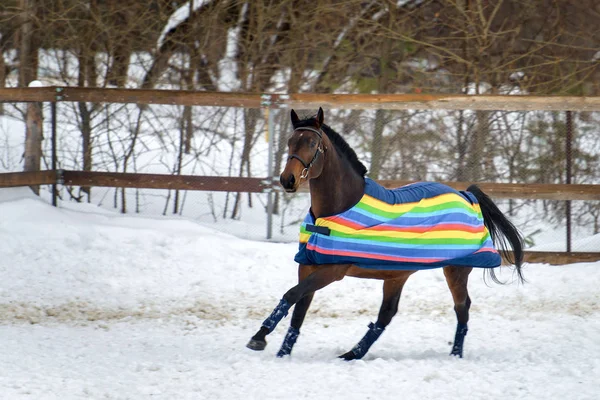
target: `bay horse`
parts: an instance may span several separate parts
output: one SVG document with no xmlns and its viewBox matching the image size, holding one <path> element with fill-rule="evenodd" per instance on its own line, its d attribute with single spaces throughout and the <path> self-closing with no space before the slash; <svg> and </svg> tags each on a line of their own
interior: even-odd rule
<svg viewBox="0 0 600 400">
<path fill-rule="evenodd" d="M 462 358 L 471 301 L 467 288 L 468 277 L 474 266 L 485 268 L 497 283 L 493 268 L 502 264 L 499 252 L 515 266 L 518 278 L 522 283 L 523 237 L 487 195 L 474 185 L 460 192 L 440 183 L 422 182 L 391 190 L 386 189 L 364 176 L 367 170 L 344 138 L 324 123 L 324 112 L 320 107 L 316 116 L 300 120 L 295 111 L 291 110 L 291 120 L 294 130 L 288 142 L 289 157 L 280 178 L 281 185 L 287 192 L 294 193 L 303 182 L 309 182 L 311 207 L 300 232 L 300 247 L 295 259 L 299 264 L 299 283 L 287 291 L 276 307 L 247 345 L 251 350 L 265 350 L 267 336 L 295 304 L 289 328 L 277 356 L 290 355 L 315 292 L 345 276 L 383 280 L 383 298 L 376 323 L 370 323 L 366 335 L 350 350 L 339 357 L 345 360 L 361 359 L 379 337 L 397 312 L 402 289 L 408 278 L 418 270 L 442 267 L 453 298 L 457 323 L 455 336 L 450 355 Z M 512 256 L 506 249 L 512 247 Z"/>
</svg>

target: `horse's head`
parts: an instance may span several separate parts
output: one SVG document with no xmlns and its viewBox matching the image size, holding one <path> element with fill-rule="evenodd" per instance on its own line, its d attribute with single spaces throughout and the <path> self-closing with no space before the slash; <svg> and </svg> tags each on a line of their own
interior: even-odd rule
<svg viewBox="0 0 600 400">
<path fill-rule="evenodd" d="M 291 120 L 294 130 L 288 141 L 288 152 L 289 156 L 283 171 L 280 177 L 280 183 L 287 192 L 295 192 L 302 183 L 306 180 L 315 178 L 319 176 L 323 170 L 324 136 L 321 128 L 323 124 L 324 116 L 322 108 L 320 108 L 315 118 L 300 120 L 298 116 L 294 110 L 291 111 Z"/>
</svg>

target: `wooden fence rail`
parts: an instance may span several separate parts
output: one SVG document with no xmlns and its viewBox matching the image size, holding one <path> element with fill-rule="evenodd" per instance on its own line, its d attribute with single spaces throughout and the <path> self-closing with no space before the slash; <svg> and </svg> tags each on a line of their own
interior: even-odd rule
<svg viewBox="0 0 600 400">
<path fill-rule="evenodd" d="M 544 263 L 552 265 L 561 265 L 586 262 L 595 262 L 600 261 L 600 252 L 562 252 L 540 251 L 530 251 L 526 250 L 524 256 L 524 261 L 530 263 Z"/>
<path fill-rule="evenodd" d="M 476 183 L 485 193 L 492 197 L 500 199 L 520 199 L 543 200 L 600 200 L 600 185 L 586 184 L 549 184 L 495 183 L 485 183 Z M 382 180 L 378 182 L 388 188 L 393 188 L 412 183 L 412 181 L 386 180 Z M 441 182 L 457 190 L 464 190 L 473 183 L 467 182 Z"/>
<path fill-rule="evenodd" d="M 49 171 L 6 173 L 0 174 L 0 187 L 9 187 L 53 184 L 58 183 L 75 186 L 161 189 L 213 191 L 242 192 L 259 193 L 280 188 L 276 179 L 271 185 L 269 178 L 257 178 L 181 175 L 104 172 L 91 172 L 62 170 Z M 500 199 L 591 200 L 600 200 L 600 185 L 584 184 L 528 184 L 506 183 L 478 183 L 481 189 L 492 197 Z M 379 183 L 388 188 L 398 187 L 415 182 L 402 180 L 380 180 Z M 441 182 L 458 190 L 464 190 L 471 184 L 467 182 Z"/>
<path fill-rule="evenodd" d="M 63 185 L 95 187 L 105 187 L 182 190 L 216 191 L 262 193 L 269 186 L 265 179 L 257 178 L 180 175 L 150 174 L 98 172 L 62 171 Z"/>
<path fill-rule="evenodd" d="M 427 110 L 439 109 L 448 110 L 482 110 L 525 111 L 537 110 L 548 111 L 600 111 L 600 96 L 541 96 L 519 95 L 465 95 L 435 94 L 316 94 L 312 93 L 280 94 L 243 93 L 145 89 L 118 89 L 50 86 L 30 88 L 0 88 L 0 102 L 84 102 L 107 103 L 166 104 L 194 106 L 216 106 L 223 107 L 316 109 L 321 106 L 326 108 L 347 109 Z"/>
<path fill-rule="evenodd" d="M 44 171 L 18 172 L 4 173 L 0 173 L 0 188 L 5 187 L 18 187 L 23 186 L 46 185 L 56 184 L 59 180 L 58 171 L 54 170 L 46 170 Z"/>
</svg>

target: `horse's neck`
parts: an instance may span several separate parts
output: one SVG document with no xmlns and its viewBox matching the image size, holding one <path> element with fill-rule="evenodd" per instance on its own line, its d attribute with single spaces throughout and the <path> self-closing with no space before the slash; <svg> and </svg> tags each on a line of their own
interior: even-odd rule
<svg viewBox="0 0 600 400">
<path fill-rule="evenodd" d="M 311 206 L 311 210 L 315 218 L 339 214 L 356 204 L 363 196 L 365 183 L 364 178 L 357 173 L 347 161 L 330 150 L 327 154 L 325 164 L 322 172 L 319 177 L 310 180 Z"/>
</svg>

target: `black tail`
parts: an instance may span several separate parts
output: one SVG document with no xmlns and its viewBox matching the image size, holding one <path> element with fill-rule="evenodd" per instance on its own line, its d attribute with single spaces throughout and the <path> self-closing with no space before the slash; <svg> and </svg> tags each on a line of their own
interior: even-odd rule
<svg viewBox="0 0 600 400">
<path fill-rule="evenodd" d="M 472 185 L 467 188 L 467 191 L 472 193 L 477 199 L 480 205 L 485 225 L 489 232 L 493 242 L 503 257 L 510 263 L 515 265 L 518 278 L 521 283 L 525 281 L 521 270 L 524 254 L 523 249 L 524 245 L 524 241 L 522 236 L 515 226 L 511 223 L 490 198 L 476 185 Z M 495 275 L 494 270 L 489 269 L 491 277 L 494 282 L 501 283 Z M 512 253 L 508 250 L 509 244 L 512 249 Z"/>
</svg>

